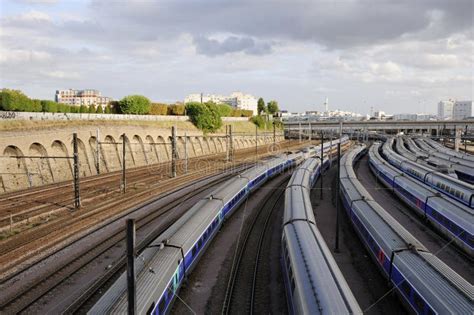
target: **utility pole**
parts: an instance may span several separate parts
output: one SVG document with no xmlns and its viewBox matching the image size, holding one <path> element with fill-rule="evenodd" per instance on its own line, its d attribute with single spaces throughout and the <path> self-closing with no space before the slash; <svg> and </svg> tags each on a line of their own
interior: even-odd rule
<svg viewBox="0 0 474 315">
<path fill-rule="evenodd" d="M 322 130 L 321 131 L 321 143 L 320 160 L 321 164 L 320 169 L 320 190 L 321 188 L 320 200 L 323 200 L 323 164 L 323 156 L 324 152 L 323 150 L 324 134 Z"/>
<path fill-rule="evenodd" d="M 100 174 L 100 130 L 101 129 L 97 128 L 96 137 L 96 164 L 97 174 Z"/>
<path fill-rule="evenodd" d="M 273 145 L 275 149 L 276 141 L 276 134 L 275 125 L 275 121 L 273 121 Z"/>
<path fill-rule="evenodd" d="M 300 144 L 302 139 L 301 138 L 301 131 L 302 133 L 301 128 L 301 123 L 299 123 L 299 131 L 298 129 L 299 137 L 299 142 Z"/>
<path fill-rule="evenodd" d="M 312 138 L 312 126 L 310 121 L 309 124 L 309 140 L 311 144 Z"/>
<path fill-rule="evenodd" d="M 340 205 L 339 199 L 340 191 L 340 171 L 341 149 L 341 145 L 340 140 L 337 146 L 337 169 L 336 190 L 336 225 L 335 246 L 335 252 L 338 253 L 339 251 L 339 227 Z"/>
<path fill-rule="evenodd" d="M 135 241 L 135 219 L 127 219 L 126 222 L 127 244 L 127 282 L 128 304 L 128 315 L 134 315 L 136 312 L 136 288 L 135 265 L 135 258 L 136 254 Z"/>
<path fill-rule="evenodd" d="M 74 205 L 75 209 L 79 209 L 81 206 L 80 198 L 79 169 L 79 161 L 78 148 L 77 137 L 77 133 L 73 133 L 73 163 L 74 175 L 73 173 L 74 181 Z"/>
<path fill-rule="evenodd" d="M 185 138 L 184 143 L 184 147 L 185 163 L 185 174 L 187 174 L 188 170 L 188 160 L 187 143 L 187 133 L 185 132 L 184 136 Z"/>
<path fill-rule="evenodd" d="M 176 162 L 177 160 L 176 135 L 176 126 L 173 126 L 172 129 L 172 138 L 171 142 L 172 148 L 172 176 L 173 178 L 176 177 L 177 173 L 176 167 L 177 168 Z"/>
<path fill-rule="evenodd" d="M 122 178 L 122 193 L 125 193 L 126 191 L 126 137 L 125 132 L 122 136 Z"/>
<path fill-rule="evenodd" d="M 256 140 L 255 149 L 255 160 L 257 163 L 258 151 L 258 127 L 256 124 L 255 129 L 255 142 Z"/>
<path fill-rule="evenodd" d="M 233 137 L 233 126 L 231 125 L 229 125 L 229 134 L 230 144 L 229 142 L 230 150 L 230 160 L 233 161 L 234 159 L 234 154 Z"/>
</svg>

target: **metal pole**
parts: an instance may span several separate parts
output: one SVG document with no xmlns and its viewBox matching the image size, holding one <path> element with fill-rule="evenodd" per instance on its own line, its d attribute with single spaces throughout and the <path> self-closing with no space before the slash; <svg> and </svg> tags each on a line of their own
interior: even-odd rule
<svg viewBox="0 0 474 315">
<path fill-rule="evenodd" d="M 324 152 L 323 150 L 324 134 L 322 130 L 321 131 L 321 145 L 320 160 L 321 164 L 320 169 L 320 190 L 321 188 L 320 200 L 323 200 L 323 164 L 323 156 Z"/>
<path fill-rule="evenodd" d="M 126 222 L 127 244 L 127 282 L 128 304 L 128 315 L 134 315 L 136 312 L 136 289 L 135 282 L 136 284 L 135 269 L 135 257 L 136 253 L 135 244 L 135 219 L 127 219 Z"/>
<path fill-rule="evenodd" d="M 125 193 L 126 191 L 126 137 L 125 132 L 122 136 L 122 165 L 122 192 Z"/>
<path fill-rule="evenodd" d="M 100 131 L 101 130 L 97 129 L 96 140 L 96 164 L 97 174 L 100 174 Z"/>
<path fill-rule="evenodd" d="M 258 153 L 258 127 L 256 124 L 255 129 L 255 138 L 256 142 L 255 149 L 255 161 L 257 161 Z"/>
<path fill-rule="evenodd" d="M 74 180 L 74 203 L 75 209 L 77 209 L 81 207 L 80 198 L 79 176 L 79 159 L 78 150 L 77 137 L 77 133 L 73 133 L 73 168 L 74 172 L 73 176 Z"/>
<path fill-rule="evenodd" d="M 466 124 L 465 128 L 465 132 L 464 147 L 465 153 L 467 153 L 467 139 L 468 127 Z"/>
<path fill-rule="evenodd" d="M 311 144 L 312 138 L 312 126 L 310 121 L 309 124 L 309 140 Z"/>
<path fill-rule="evenodd" d="M 229 138 L 229 133 L 228 128 L 229 130 L 229 125 L 226 125 L 226 137 L 225 135 L 226 143 L 226 161 L 229 162 L 230 160 L 230 151 L 229 153 L 230 147 Z"/>
<path fill-rule="evenodd" d="M 177 173 L 176 167 L 177 167 L 176 163 L 177 157 L 176 138 L 176 128 L 174 125 L 172 128 L 172 139 L 171 143 L 172 147 L 172 177 L 176 177 Z"/>
<path fill-rule="evenodd" d="M 275 149 L 276 139 L 276 134 L 275 125 L 275 121 L 273 121 L 273 144 Z M 466 127 L 467 129 L 467 126 Z"/>
<path fill-rule="evenodd" d="M 184 135 L 185 139 L 184 147 L 185 161 L 185 174 L 187 174 L 188 170 L 188 161 L 187 144 L 187 134 L 186 131 Z"/>
<path fill-rule="evenodd" d="M 299 123 L 299 127 L 298 131 L 299 135 L 299 143 L 301 143 L 301 123 Z"/>
<path fill-rule="evenodd" d="M 234 159 L 234 154 L 233 137 L 233 126 L 231 125 L 229 125 L 229 130 L 230 146 L 230 158 L 232 162 Z"/>
<path fill-rule="evenodd" d="M 340 141 L 337 145 L 337 169 L 336 190 L 336 225 L 335 246 L 335 253 L 339 252 L 339 220 L 340 204 L 339 200 L 340 190 L 340 170 L 341 150 L 341 144 Z"/>
</svg>

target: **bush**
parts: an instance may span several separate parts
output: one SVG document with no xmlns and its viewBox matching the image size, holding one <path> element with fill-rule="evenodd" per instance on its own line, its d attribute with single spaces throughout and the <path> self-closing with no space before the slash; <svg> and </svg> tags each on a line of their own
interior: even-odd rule
<svg viewBox="0 0 474 315">
<path fill-rule="evenodd" d="M 110 109 L 110 113 L 117 114 L 123 113 L 120 110 L 120 105 L 118 101 L 110 101 L 108 105 Z"/>
<path fill-rule="evenodd" d="M 186 109 L 185 105 L 178 104 L 168 105 L 168 115 L 176 115 L 183 116 L 185 113 Z"/>
<path fill-rule="evenodd" d="M 45 112 L 57 112 L 58 108 L 58 103 L 57 103 L 53 101 L 47 100 L 43 100 L 41 101 L 42 111 Z"/>
<path fill-rule="evenodd" d="M 35 99 L 33 100 L 32 101 L 32 111 L 35 112 L 41 112 L 42 110 L 41 100 Z"/>
<path fill-rule="evenodd" d="M 107 114 L 111 114 L 112 113 L 111 106 L 109 103 L 105 108 L 105 113 Z"/>
<path fill-rule="evenodd" d="M 96 113 L 100 114 L 104 113 L 103 107 L 100 105 L 98 105 L 97 108 Z"/>
<path fill-rule="evenodd" d="M 233 109 L 232 114 L 231 112 L 231 117 L 252 117 L 253 115 L 253 111 L 251 110 Z"/>
<path fill-rule="evenodd" d="M 212 103 L 206 103 L 204 104 L 192 102 L 186 104 L 186 111 L 189 116 L 192 123 L 198 128 L 206 132 L 214 132 L 222 126 L 222 120 L 218 110 L 218 106 Z"/>
<path fill-rule="evenodd" d="M 18 90 L 2 89 L 0 96 L 0 109 L 11 111 L 30 111 L 33 106 L 32 100 L 28 98 L 25 94 Z"/>
<path fill-rule="evenodd" d="M 97 113 L 96 112 L 96 110 L 95 105 L 91 104 L 93 105 L 89 105 L 88 108 L 88 113 L 93 114 Z"/>
<path fill-rule="evenodd" d="M 144 96 L 140 95 L 132 95 L 122 98 L 119 102 L 120 111 L 125 114 L 148 114 L 150 110 L 150 100 Z"/>
<path fill-rule="evenodd" d="M 168 111 L 168 105 L 159 103 L 152 103 L 150 107 L 150 110 L 149 114 L 154 115 L 167 115 Z"/>
<path fill-rule="evenodd" d="M 226 104 L 219 104 L 218 106 L 217 104 L 217 109 L 221 117 L 231 117 L 233 110 L 234 110 L 230 105 Z"/>
<path fill-rule="evenodd" d="M 263 117 L 259 115 L 257 116 L 253 116 L 251 119 L 251 121 L 261 129 L 265 127 L 265 121 Z"/>
<path fill-rule="evenodd" d="M 81 105 L 79 111 L 81 113 L 87 113 L 88 111 L 88 110 L 87 106 L 83 105 Z"/>
</svg>

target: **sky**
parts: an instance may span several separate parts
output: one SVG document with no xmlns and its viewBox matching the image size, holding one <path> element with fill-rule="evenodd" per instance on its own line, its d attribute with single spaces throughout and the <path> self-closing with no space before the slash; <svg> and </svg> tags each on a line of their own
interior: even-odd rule
<svg viewBox="0 0 474 315">
<path fill-rule="evenodd" d="M 176 102 L 190 93 L 228 94 L 234 91 L 242 91 L 269 100 L 278 100 L 280 108 L 292 111 L 323 110 L 324 99 L 329 98 L 329 108 L 347 110 L 365 114 L 372 110 L 382 110 L 388 113 L 435 113 L 437 104 L 441 99 L 473 100 L 474 42 L 473 0 L 403 0 L 395 1 L 345 0 L 279 1 L 261 0 L 235 1 L 213 0 L 192 1 L 112 0 L 105 1 L 49 0 L 0 0 L 0 87 L 20 89 L 32 98 L 53 99 L 56 89 L 99 89 L 103 95 L 118 99 L 131 94 L 141 94 L 157 102 Z"/>
</svg>

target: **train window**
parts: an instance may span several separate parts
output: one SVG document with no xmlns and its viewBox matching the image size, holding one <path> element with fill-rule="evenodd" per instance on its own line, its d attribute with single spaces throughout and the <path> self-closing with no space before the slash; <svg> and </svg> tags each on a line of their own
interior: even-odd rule
<svg viewBox="0 0 474 315">
<path fill-rule="evenodd" d="M 164 298 L 160 301 L 159 306 L 159 313 L 162 314 L 164 313 L 165 309 L 165 300 Z"/>
<path fill-rule="evenodd" d="M 202 246 L 202 239 L 203 238 L 199 239 L 198 244 L 199 248 L 200 247 Z"/>
<path fill-rule="evenodd" d="M 192 255 L 194 258 L 196 251 L 196 247 L 195 245 L 192 249 Z"/>
<path fill-rule="evenodd" d="M 294 278 L 291 278 L 291 291 L 294 292 L 295 288 L 295 283 Z"/>
<path fill-rule="evenodd" d="M 148 309 L 146 313 L 148 315 L 152 314 L 153 311 L 155 307 L 155 303 L 154 301 Z"/>
<path fill-rule="evenodd" d="M 403 282 L 401 287 L 404 294 L 408 297 L 410 297 L 410 293 L 411 289 L 409 283 L 406 281 Z"/>
<path fill-rule="evenodd" d="M 424 304 L 425 304 L 423 300 L 419 295 L 418 293 L 414 292 L 414 298 L 415 308 L 417 309 L 419 313 L 422 313 L 424 309 Z"/>
</svg>

